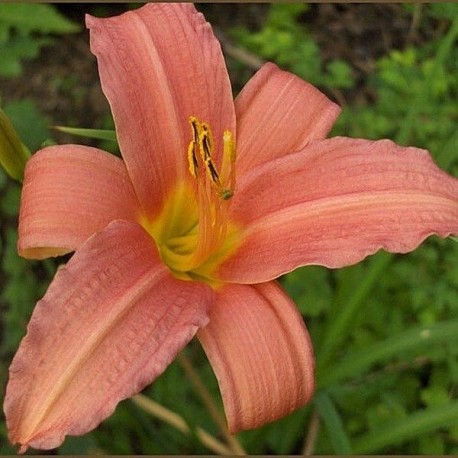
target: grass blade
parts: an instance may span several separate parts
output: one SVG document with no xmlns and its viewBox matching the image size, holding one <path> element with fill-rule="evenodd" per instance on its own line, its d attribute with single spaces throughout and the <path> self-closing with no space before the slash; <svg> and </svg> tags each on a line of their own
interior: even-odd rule
<svg viewBox="0 0 458 458">
<path fill-rule="evenodd" d="M 431 407 L 414 413 L 397 421 L 390 421 L 388 425 L 384 427 L 380 427 L 355 441 L 353 445 L 353 451 L 357 454 L 367 454 L 382 451 L 384 447 L 391 446 L 402 442 L 436 430 L 439 428 L 458 424 L 458 401 L 451 401 L 450 403 L 438 406 Z"/>
<path fill-rule="evenodd" d="M 314 402 L 317 408 L 325 426 L 333 447 L 334 453 L 342 455 L 353 454 L 350 442 L 343 426 L 342 420 L 332 400 L 328 394 L 323 392 L 315 394 Z"/>
<path fill-rule="evenodd" d="M 351 354 L 342 361 L 334 366 L 332 370 L 327 373 L 323 373 L 318 380 L 318 386 L 322 388 L 339 382 L 346 378 L 350 378 L 367 370 L 375 363 L 389 360 L 408 351 L 420 352 L 434 345 L 445 344 L 458 340 L 458 320 L 451 320 L 437 323 L 433 325 L 423 326 L 419 326 L 403 332 L 356 353 L 357 354 Z"/>
<path fill-rule="evenodd" d="M 54 128 L 59 131 L 77 136 L 102 140 L 107 140 L 116 142 L 117 140 L 115 131 L 111 130 L 93 129 L 81 128 L 77 128 L 62 126 L 55 126 Z"/>
</svg>

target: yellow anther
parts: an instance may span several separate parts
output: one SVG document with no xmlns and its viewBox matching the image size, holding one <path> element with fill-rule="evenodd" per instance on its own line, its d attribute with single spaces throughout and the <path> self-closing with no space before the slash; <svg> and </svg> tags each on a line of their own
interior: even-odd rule
<svg viewBox="0 0 458 458">
<path fill-rule="evenodd" d="M 201 146 L 201 151 L 203 154 L 203 159 L 206 160 L 211 157 L 213 146 L 213 137 L 211 129 L 207 123 L 203 122 L 201 125 L 201 131 L 199 135 L 199 139 Z"/>
<path fill-rule="evenodd" d="M 209 177 L 211 181 L 216 187 L 220 187 L 220 182 L 219 175 L 213 162 L 210 156 L 205 160 L 205 166 Z"/>
<path fill-rule="evenodd" d="M 193 142 L 197 144 L 198 144 L 199 140 L 200 124 L 196 117 L 192 116 L 189 117 L 189 122 L 191 126 L 193 140 L 191 141 Z"/>
<path fill-rule="evenodd" d="M 189 170 L 192 176 L 197 179 L 200 166 L 204 167 L 209 180 L 216 190 L 220 198 L 224 200 L 230 199 L 234 195 L 235 179 L 235 161 L 236 157 L 235 148 L 235 144 L 232 132 L 225 130 L 223 136 L 223 155 L 222 174 L 220 175 L 212 158 L 214 145 L 212 132 L 210 127 L 207 123 L 199 121 L 195 116 L 190 116 L 189 121 L 192 132 L 192 139 L 188 147 L 188 158 Z"/>
<path fill-rule="evenodd" d="M 191 126 L 192 135 L 192 139 L 188 146 L 188 164 L 191 175 L 195 178 L 197 177 L 198 166 L 197 153 L 196 151 L 199 146 L 199 129 L 200 125 L 198 119 L 192 116 L 188 119 Z"/>
<path fill-rule="evenodd" d="M 197 177 L 198 164 L 196 154 L 196 146 L 194 142 L 190 142 L 189 146 L 188 147 L 188 158 L 189 170 L 192 176 L 195 178 Z"/>
</svg>

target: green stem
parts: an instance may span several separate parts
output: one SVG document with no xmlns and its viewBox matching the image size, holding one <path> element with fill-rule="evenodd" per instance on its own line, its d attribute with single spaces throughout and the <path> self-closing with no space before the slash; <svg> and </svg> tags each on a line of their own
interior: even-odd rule
<svg viewBox="0 0 458 458">
<path fill-rule="evenodd" d="M 185 435 L 190 436 L 193 432 L 189 426 L 183 418 L 174 412 L 155 402 L 140 393 L 132 398 L 132 400 L 136 405 L 149 414 L 165 422 Z M 232 450 L 227 447 L 207 432 L 201 428 L 197 427 L 195 430 L 196 437 L 210 450 L 221 455 L 231 455 L 233 454 Z"/>
<path fill-rule="evenodd" d="M 245 455 L 246 453 L 241 445 L 235 437 L 229 433 L 225 419 L 221 414 L 211 395 L 197 373 L 194 369 L 191 363 L 184 353 L 180 353 L 177 358 L 179 363 L 185 372 L 213 419 L 218 426 L 226 441 L 231 449 L 233 454 L 238 455 Z"/>
<path fill-rule="evenodd" d="M 310 419 L 309 426 L 307 433 L 305 437 L 301 453 L 301 455 L 309 456 L 314 454 L 315 445 L 318 435 L 320 428 L 320 419 L 318 411 L 316 406 L 313 411 Z"/>
</svg>

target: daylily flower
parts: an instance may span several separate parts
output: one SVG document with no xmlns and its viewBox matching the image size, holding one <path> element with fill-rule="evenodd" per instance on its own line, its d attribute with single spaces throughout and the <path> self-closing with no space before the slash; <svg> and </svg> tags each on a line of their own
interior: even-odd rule
<svg viewBox="0 0 458 458">
<path fill-rule="evenodd" d="M 58 446 L 67 434 L 80 435 L 90 430 L 111 414 L 119 401 L 140 391 L 160 374 L 196 333 L 218 378 L 230 432 L 253 428 L 283 416 L 311 400 L 314 384 L 312 346 L 301 316 L 275 279 L 301 265 L 318 264 L 334 268 L 353 264 L 382 248 L 392 252 L 409 252 L 432 233 L 443 237 L 458 233 L 458 181 L 435 167 L 427 151 L 403 147 L 386 140 L 374 141 L 346 138 L 325 138 L 339 113 L 339 107 L 311 85 L 269 63 L 256 73 L 234 101 L 220 46 L 202 15 L 189 4 L 147 4 L 139 9 L 106 20 L 87 16 L 92 51 L 97 57 L 103 90 L 110 101 L 123 160 L 95 148 L 74 145 L 52 146 L 37 152 L 27 164 L 20 210 L 18 249 L 23 257 L 40 259 L 76 251 L 65 267 L 59 269 L 45 296 L 36 306 L 25 337 L 13 361 L 4 405 L 11 441 L 22 447 L 51 448 Z"/>
</svg>

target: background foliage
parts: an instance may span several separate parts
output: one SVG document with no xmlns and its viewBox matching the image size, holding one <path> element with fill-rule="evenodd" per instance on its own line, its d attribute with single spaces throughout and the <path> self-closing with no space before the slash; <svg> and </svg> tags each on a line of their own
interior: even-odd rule
<svg viewBox="0 0 458 458">
<path fill-rule="evenodd" d="M 458 454 L 458 243 L 431 238 L 412 254 L 400 256 L 381 252 L 358 265 L 334 271 L 318 267 L 301 268 L 281 280 L 302 311 L 314 342 L 317 359 L 317 392 L 311 404 L 277 423 L 237 435 L 241 444 L 249 454 L 290 454 L 305 453 Z M 236 93 L 262 61 L 270 60 L 312 82 L 343 106 L 343 112 L 331 134 L 370 138 L 390 137 L 400 143 L 428 148 L 441 167 L 458 177 L 458 47 L 458 5 L 451 3 L 412 5 L 330 5 L 282 4 L 262 5 L 200 5 L 222 41 Z M 107 105 L 100 93 L 94 60 L 89 53 L 81 6 L 0 4 L 0 99 L 26 145 L 34 152 L 45 142 L 89 142 L 115 152 L 113 142 L 77 139 L 49 128 L 54 124 L 103 129 L 113 127 Z M 121 403 L 116 412 L 94 432 L 80 438 L 69 438 L 55 453 L 156 454 L 194 454 L 209 453 L 197 434 L 198 426 L 219 437 L 218 429 L 179 362 L 175 362 L 144 394 L 182 416 L 191 429 L 186 435 L 152 416 L 131 400 Z M 15 246 L 20 188 L 0 171 L 0 265 L 0 379 L 2 390 L 6 382 L 8 365 L 23 335 L 34 303 L 43 295 L 59 261 L 29 262 L 18 257 Z M 220 406 L 217 383 L 199 345 L 194 342 L 184 351 Z M 122 11 L 126 6 L 90 5 L 91 14 L 108 16 Z M 15 453 L 6 440 L 4 417 L 0 420 L 0 454 Z M 371 29 L 358 19 L 367 15 Z M 371 25 L 376 17 L 378 28 Z"/>
</svg>

